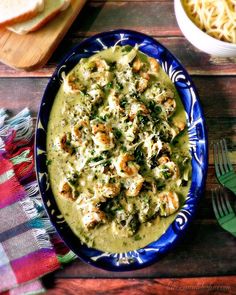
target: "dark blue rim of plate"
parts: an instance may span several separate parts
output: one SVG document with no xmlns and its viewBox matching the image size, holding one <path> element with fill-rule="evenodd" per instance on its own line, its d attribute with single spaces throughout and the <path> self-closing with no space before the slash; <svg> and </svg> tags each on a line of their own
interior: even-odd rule
<svg viewBox="0 0 236 295">
<path fill-rule="evenodd" d="M 196 212 L 198 202 L 204 190 L 208 164 L 208 144 L 205 120 L 196 89 L 189 75 L 176 58 L 160 43 L 147 35 L 134 31 L 120 30 L 104 32 L 96 35 L 83 41 L 76 46 L 66 55 L 53 74 L 45 90 L 41 103 L 36 126 L 35 143 L 35 161 L 38 181 L 41 194 L 47 213 L 52 223 L 60 236 L 67 246 L 73 251 L 85 262 L 91 265 L 104 269 L 114 271 L 123 271 L 134 270 L 142 268 L 152 264 L 157 261 L 167 252 L 174 247 L 186 231 Z M 61 79 L 60 75 L 63 71 L 67 73 L 75 66 L 82 57 L 88 57 L 96 52 L 115 45 L 118 40 L 120 45 L 140 45 L 139 50 L 150 56 L 156 58 L 174 83 L 184 105 L 187 115 L 188 130 L 190 143 L 190 152 L 192 156 L 192 169 L 193 173 L 191 187 L 184 204 L 174 221 L 160 238 L 141 249 L 124 253 L 106 253 L 86 246 L 81 244 L 79 239 L 73 232 L 65 221 L 57 205 L 50 187 L 46 162 L 46 131 L 51 109 L 54 99 L 61 84 Z"/>
</svg>

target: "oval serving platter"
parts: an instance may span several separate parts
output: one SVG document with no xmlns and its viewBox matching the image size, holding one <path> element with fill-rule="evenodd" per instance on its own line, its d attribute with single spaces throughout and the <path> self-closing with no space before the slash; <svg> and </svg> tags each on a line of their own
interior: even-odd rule
<svg viewBox="0 0 236 295">
<path fill-rule="evenodd" d="M 46 209 L 52 223 L 61 237 L 70 249 L 76 253 L 81 259 L 89 264 L 108 270 L 115 271 L 123 271 L 139 269 L 147 266 L 157 261 L 165 253 L 171 249 L 185 232 L 189 224 L 193 218 L 197 208 L 197 204 L 204 190 L 208 163 L 208 148 L 205 122 L 203 114 L 196 89 L 191 79 L 186 71 L 175 57 L 162 45 L 151 37 L 137 32 L 125 30 L 118 30 L 114 31 L 106 32 L 94 36 L 82 42 L 78 45 L 68 54 L 57 68 L 48 84 L 41 102 L 36 128 L 35 155 L 37 177 L 42 198 Z M 163 69 L 174 83 L 182 101 L 187 115 L 187 122 L 190 146 L 190 151 L 192 158 L 192 177 L 191 186 L 183 206 L 172 223 L 161 237 L 143 248 L 123 253 L 109 253 L 90 248 L 85 245 L 81 244 L 80 240 L 72 231 L 64 219 L 57 205 L 51 189 L 48 174 L 46 158 L 46 134 L 50 113 L 54 100 L 62 81 L 61 74 L 63 72 L 67 73 L 78 63 L 80 59 L 88 57 L 102 50 L 115 45 L 116 44 L 123 46 L 128 45 L 135 46 L 137 43 L 140 51 L 158 60 Z"/>
</svg>

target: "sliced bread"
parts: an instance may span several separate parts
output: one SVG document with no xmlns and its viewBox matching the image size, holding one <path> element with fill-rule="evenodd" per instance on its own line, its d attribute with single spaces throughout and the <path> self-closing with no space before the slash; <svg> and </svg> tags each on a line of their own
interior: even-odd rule
<svg viewBox="0 0 236 295">
<path fill-rule="evenodd" d="M 1 28 L 3 26 L 12 25 L 18 22 L 28 20 L 32 18 L 38 14 L 38 13 L 44 9 L 44 0 L 1 0 L 0 3 L 0 24 Z"/>
<path fill-rule="evenodd" d="M 62 10 L 63 10 L 69 6 L 70 2 L 71 1 L 65 0 L 44 0 L 44 10 L 37 15 L 33 18 L 29 20 L 24 22 L 18 23 L 12 26 L 8 26 L 7 28 L 12 31 L 18 34 L 24 34 L 35 31 L 37 30 L 48 22 L 57 14 Z"/>
</svg>

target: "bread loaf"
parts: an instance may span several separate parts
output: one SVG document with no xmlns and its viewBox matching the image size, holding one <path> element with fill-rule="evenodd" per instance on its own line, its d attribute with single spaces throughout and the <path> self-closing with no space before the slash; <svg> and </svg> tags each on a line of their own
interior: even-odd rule
<svg viewBox="0 0 236 295">
<path fill-rule="evenodd" d="M 44 9 L 44 0 L 1 0 L 0 3 L 0 24 L 1 28 L 3 26 L 12 25 L 19 22 L 31 19 Z"/>
<path fill-rule="evenodd" d="M 70 1 L 66 0 L 44 0 L 44 10 L 37 15 L 31 19 L 27 21 L 18 23 L 12 26 L 8 26 L 7 28 L 12 31 L 18 34 L 26 34 L 30 32 L 36 31 L 52 19 L 56 15 L 62 10 L 66 9 L 70 3 Z"/>
</svg>

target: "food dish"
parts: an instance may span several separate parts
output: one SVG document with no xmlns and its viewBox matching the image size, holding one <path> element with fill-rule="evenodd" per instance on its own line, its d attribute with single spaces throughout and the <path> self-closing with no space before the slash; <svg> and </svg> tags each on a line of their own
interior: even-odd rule
<svg viewBox="0 0 236 295">
<path fill-rule="evenodd" d="M 93 37 L 83 42 L 71 52 L 58 68 L 49 83 L 42 101 L 37 125 L 36 138 L 36 162 L 37 172 L 40 188 L 45 205 L 52 222 L 68 246 L 84 260 L 89 263 L 110 270 L 128 270 L 140 268 L 148 265 L 160 258 L 161 254 L 169 250 L 176 242 L 184 232 L 196 209 L 196 206 L 204 187 L 207 165 L 207 147 L 206 134 L 204 120 L 195 89 L 189 77 L 185 71 L 175 58 L 161 45 L 151 38 L 139 33 L 122 30 L 118 31 L 103 33 Z M 174 221 L 168 228 L 165 234 L 155 241 L 140 249 L 136 250 L 132 250 L 120 253 L 110 253 L 90 248 L 80 242 L 80 241 L 72 231 L 61 214 L 51 190 L 48 180 L 48 171 L 46 163 L 46 133 L 49 118 L 53 102 L 60 86 L 63 72 L 67 74 L 78 62 L 82 58 L 88 57 L 99 51 L 108 47 L 114 46 L 118 41 L 122 46 L 129 45 L 133 47 L 138 43 L 140 51 L 158 60 L 164 70 L 174 83 L 183 102 L 187 115 L 188 132 L 190 140 L 190 151 L 192 158 L 191 164 L 193 173 L 191 186 L 187 197 L 182 208 L 178 213 Z"/>
<path fill-rule="evenodd" d="M 183 6 L 188 15 L 191 19 L 200 29 L 216 39 L 224 41 L 231 43 L 236 43 L 236 29 L 235 25 L 236 21 L 236 2 L 223 0 L 219 2 L 218 0 L 213 0 L 204 1 L 200 0 L 196 1 L 190 0 L 182 0 Z"/>
<path fill-rule="evenodd" d="M 83 58 L 66 76 L 62 73 L 63 81 L 55 99 L 50 115 L 47 133 L 47 156 L 50 184 L 57 203 L 63 215 L 73 231 L 81 241 L 91 247 L 108 252 L 121 252 L 135 250 L 145 246 L 162 235 L 173 220 L 188 192 L 190 186 L 191 160 L 186 123 L 186 115 L 182 104 L 174 85 L 155 59 L 144 54 L 137 47 L 115 45 L 87 58 Z"/>
<path fill-rule="evenodd" d="M 236 44 L 223 41 L 217 39 L 209 35 L 201 30 L 191 19 L 186 12 L 184 8 L 181 0 L 175 0 L 174 2 L 176 19 L 181 30 L 184 35 L 188 40 L 191 43 L 197 48 L 209 54 L 221 57 L 236 57 Z"/>
</svg>

